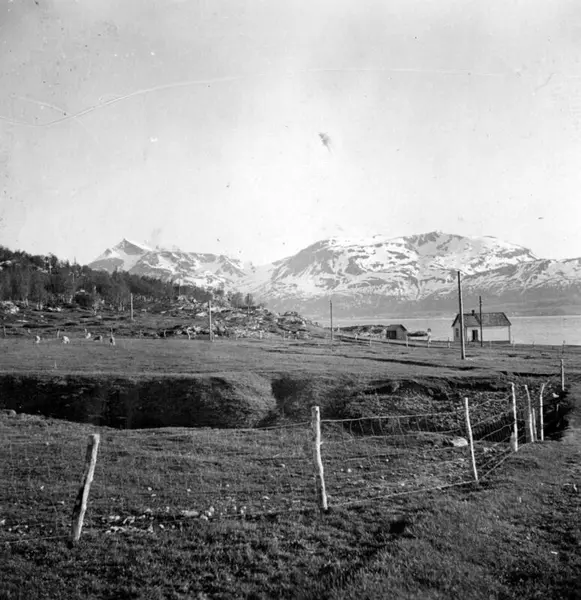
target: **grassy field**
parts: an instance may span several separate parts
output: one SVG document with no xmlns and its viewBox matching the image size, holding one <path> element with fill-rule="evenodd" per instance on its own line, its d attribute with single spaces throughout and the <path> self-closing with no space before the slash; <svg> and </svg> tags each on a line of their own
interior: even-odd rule
<svg viewBox="0 0 581 600">
<path fill-rule="evenodd" d="M 469 347 L 467 361 L 460 361 L 457 348 L 394 345 L 374 340 L 371 346 L 339 341 L 332 351 L 324 337 L 301 341 L 144 339 L 118 336 L 116 347 L 85 341 L 79 333 L 65 346 L 52 339 L 36 345 L 25 335 L 0 339 L 0 373 L 44 385 L 47 378 L 60 384 L 64 396 L 74 376 L 102 381 L 129 378 L 137 384 L 175 387 L 178 380 L 212 381 L 231 381 L 229 403 L 249 392 L 248 377 L 265 397 L 271 395 L 278 417 L 268 429 L 163 428 L 124 430 L 35 416 L 0 416 L 0 598 L 169 598 L 176 599 L 235 598 L 581 598 L 581 443 L 576 402 L 581 390 L 580 350 L 533 347 Z M 565 421 L 571 426 L 562 438 L 550 421 L 554 435 L 542 444 L 525 444 L 517 454 L 509 453 L 505 426 L 497 421 L 509 410 L 508 382 L 516 381 L 522 407 L 524 382 L 530 385 L 536 402 L 540 384 L 548 381 L 547 400 L 558 393 L 560 358 L 566 362 L 568 397 L 557 401 L 573 408 Z M 336 406 L 339 399 L 342 421 L 323 421 L 323 452 L 331 510 L 320 516 L 314 494 L 309 405 Z M 101 433 L 101 447 L 81 543 L 69 548 L 70 515 L 80 479 L 88 433 Z M 444 436 L 465 435 L 461 398 L 469 395 L 477 438 L 477 464 L 482 474 L 495 467 L 478 485 L 472 483 L 468 449 L 443 444 Z M 0 407 L 15 399 L 0 396 Z"/>
<path fill-rule="evenodd" d="M 579 430 L 570 431 L 563 440 L 523 446 L 480 483 L 412 494 L 390 495 L 347 506 L 333 506 L 323 517 L 315 510 L 307 451 L 308 427 L 263 431 L 184 430 L 180 429 L 118 431 L 101 428 L 102 444 L 82 540 L 71 549 L 67 543 L 71 509 L 82 469 L 87 433 L 97 430 L 91 426 L 35 417 L 0 417 L 0 557 L 3 567 L 0 579 L 0 598 L 157 598 L 487 598 L 579 598 L 581 566 L 581 471 Z M 355 462 L 352 480 L 362 477 Z"/>
<path fill-rule="evenodd" d="M 110 310 L 96 316 L 89 310 L 65 309 L 61 312 L 36 311 L 32 308 L 22 308 L 18 314 L 4 316 L 4 337 L 0 338 L 0 372 L 16 373 L 54 372 L 135 375 L 176 375 L 210 373 L 254 372 L 259 374 L 296 373 L 329 376 L 353 374 L 367 378 L 453 377 L 466 375 L 472 378 L 496 376 L 500 373 L 553 373 L 559 370 L 559 358 L 563 358 L 576 370 L 581 356 L 581 347 L 567 346 L 563 355 L 561 347 L 510 345 L 495 344 L 491 347 L 468 344 L 466 362 L 459 359 L 459 346 L 434 343 L 429 349 L 424 341 L 405 343 L 374 339 L 370 345 L 364 341 L 341 335 L 331 348 L 329 331 L 309 323 L 304 326 L 311 339 L 305 340 L 288 339 L 289 332 L 277 325 L 277 316 L 254 309 L 247 314 L 244 310 L 237 320 L 241 327 L 272 328 L 269 339 L 217 337 L 215 343 L 210 343 L 207 335 L 191 341 L 183 335 L 166 339 L 151 337 L 166 329 L 189 326 L 207 327 L 207 318 L 195 317 L 174 307 L 162 312 L 137 312 L 132 322 L 126 314 Z M 110 328 L 115 331 L 116 347 L 84 339 L 85 330 L 93 334 L 107 334 Z M 56 337 L 57 331 L 66 334 L 72 342 L 65 346 Z M 219 313 L 215 317 L 215 324 L 226 324 L 225 316 Z M 33 343 L 35 333 L 43 338 L 39 345 Z"/>
<path fill-rule="evenodd" d="M 566 359 L 568 371 L 580 372 L 581 347 L 568 347 L 564 355 L 560 349 L 524 346 L 469 347 L 465 362 L 460 359 L 458 348 L 414 346 L 375 341 L 370 345 L 358 345 L 348 342 L 336 342 L 332 350 L 329 341 L 237 340 L 221 339 L 212 343 L 207 340 L 117 338 L 115 347 L 74 337 L 67 346 L 55 339 L 47 340 L 36 346 L 28 337 L 0 339 L 0 372 L 42 372 L 174 375 L 250 371 L 262 374 L 293 372 L 335 376 L 348 373 L 371 377 L 399 378 L 420 377 L 461 377 L 465 375 L 471 378 L 495 376 L 500 373 L 542 374 L 559 372 L 560 358 Z"/>
</svg>

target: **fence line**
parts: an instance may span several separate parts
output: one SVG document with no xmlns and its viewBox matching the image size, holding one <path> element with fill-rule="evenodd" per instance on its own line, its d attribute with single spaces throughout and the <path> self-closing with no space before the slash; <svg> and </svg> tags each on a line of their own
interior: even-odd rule
<svg viewBox="0 0 581 600">
<path fill-rule="evenodd" d="M 130 532 L 151 533 L 153 527 L 181 530 L 196 519 L 238 519 L 267 514 L 316 510 L 321 504 L 314 485 L 312 420 L 260 429 L 221 430 L 209 429 L 160 430 L 150 434 L 102 428 L 100 447 L 82 535 Z M 470 484 L 485 479 L 511 456 L 510 441 L 516 423 L 521 434 L 525 431 L 528 400 L 524 387 L 516 390 L 516 422 L 509 395 L 502 391 L 497 398 L 469 401 L 470 425 L 473 435 L 473 451 L 469 439 L 464 406 L 450 411 L 448 402 L 441 406 L 446 410 L 400 415 L 376 415 L 320 420 L 320 457 L 329 507 L 340 507 Z M 0 516 L 0 543 L 19 543 L 24 541 L 69 539 L 72 508 L 82 470 L 82 456 L 87 434 L 95 429 L 88 426 L 53 424 L 32 417 L 24 432 L 0 420 L 0 505 L 6 508 Z M 559 417 L 559 375 L 543 383 L 544 403 L 536 418 L 541 441 L 544 429 L 555 427 Z M 530 400 L 537 407 L 536 386 Z"/>
</svg>

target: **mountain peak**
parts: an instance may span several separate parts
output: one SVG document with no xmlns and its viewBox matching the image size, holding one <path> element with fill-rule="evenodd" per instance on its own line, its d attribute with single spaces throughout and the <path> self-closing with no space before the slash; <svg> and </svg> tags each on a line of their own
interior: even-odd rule
<svg viewBox="0 0 581 600">
<path fill-rule="evenodd" d="M 146 244 L 133 241 L 126 238 L 123 238 L 117 245 L 112 248 L 115 250 L 122 250 L 126 251 L 133 250 L 137 250 L 143 252 L 150 251 L 153 249 Z"/>
<path fill-rule="evenodd" d="M 111 272 L 120 269 L 138 275 L 212 288 L 249 292 L 279 310 L 311 306 L 325 306 L 332 294 L 338 307 L 361 312 L 387 307 L 396 310 L 408 303 L 414 307 L 455 290 L 457 270 L 464 273 L 467 291 L 478 288 L 478 293 L 496 293 L 511 288 L 520 299 L 524 290 L 539 285 L 581 285 L 578 276 L 581 265 L 559 262 L 555 265 L 540 261 L 529 249 L 489 236 L 463 236 L 435 230 L 425 233 L 396 237 L 380 234 L 363 237 L 335 236 L 315 242 L 293 255 L 263 266 L 243 265 L 239 259 L 217 254 L 185 252 L 176 247 L 151 249 L 148 245 L 124 238 L 119 244 L 107 250 L 89 266 Z"/>
<path fill-rule="evenodd" d="M 157 247 L 153 249 L 147 244 L 123 238 L 117 245 L 108 249 L 89 265 L 94 269 L 105 270 L 111 273 L 117 270 L 122 270 L 137 275 L 151 277 L 168 281 L 180 280 L 185 284 L 191 284 L 203 287 L 233 287 L 233 284 L 246 275 L 239 260 L 225 256 L 205 253 L 184 252 L 176 246 L 168 248 Z"/>
<path fill-rule="evenodd" d="M 323 298 L 333 294 L 360 300 L 366 297 L 391 297 L 403 301 L 416 301 L 442 286 L 448 285 L 458 269 L 469 275 L 536 260 L 535 256 L 525 248 L 491 238 L 468 237 L 436 231 L 426 233 L 393 238 L 380 234 L 362 238 L 334 237 L 313 244 L 294 255 L 275 263 L 267 278 L 255 283 L 249 280 L 253 292 L 269 300 Z"/>
</svg>

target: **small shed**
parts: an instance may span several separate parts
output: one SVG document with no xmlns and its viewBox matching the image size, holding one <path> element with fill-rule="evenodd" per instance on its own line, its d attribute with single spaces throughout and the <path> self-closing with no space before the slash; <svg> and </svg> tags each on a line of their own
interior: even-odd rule
<svg viewBox="0 0 581 600">
<path fill-rule="evenodd" d="M 394 324 L 392 325 L 388 325 L 385 329 L 385 335 L 386 339 L 397 340 L 405 340 L 407 336 L 407 331 L 406 327 L 401 324 Z"/>
<path fill-rule="evenodd" d="M 482 313 L 482 322 L 480 319 L 480 314 L 473 310 L 472 313 L 464 313 L 464 338 L 466 342 L 479 342 L 481 337 L 487 341 L 511 341 L 511 323 L 504 312 L 498 312 Z M 452 326 L 453 332 L 453 339 L 460 342 L 460 314 L 457 314 Z"/>
</svg>

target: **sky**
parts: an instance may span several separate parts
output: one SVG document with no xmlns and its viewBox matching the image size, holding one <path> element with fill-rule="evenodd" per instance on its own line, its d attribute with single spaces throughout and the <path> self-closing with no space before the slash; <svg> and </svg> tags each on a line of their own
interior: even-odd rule
<svg viewBox="0 0 581 600">
<path fill-rule="evenodd" d="M 581 4 L 575 0 L 308 0 L 0 0 L 0 245 L 87 263 L 124 238 L 191 251 L 221 253 L 262 264 L 293 254 L 311 243 L 331 237 L 400 236 L 439 230 L 469 236 L 489 235 L 530 248 L 540 258 L 581 257 L 581 167 Z"/>
</svg>

